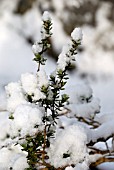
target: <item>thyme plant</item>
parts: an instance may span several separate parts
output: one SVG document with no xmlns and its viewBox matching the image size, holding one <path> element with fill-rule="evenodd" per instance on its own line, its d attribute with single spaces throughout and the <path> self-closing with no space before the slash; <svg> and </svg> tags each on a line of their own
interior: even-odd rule
<svg viewBox="0 0 114 170">
<path fill-rule="evenodd" d="M 61 95 L 61 91 L 64 90 L 68 78 L 67 71 L 75 59 L 75 55 L 77 54 L 77 49 L 78 47 L 81 43 L 81 38 L 83 37 L 79 37 L 79 39 L 76 39 L 72 36 L 72 38 L 68 45 L 65 47 L 59 57 L 58 64 L 56 71 L 52 74 L 50 75 L 48 85 L 42 85 L 40 88 L 41 92 L 43 93 L 45 97 L 38 100 L 33 101 L 31 96 L 29 96 L 29 101 L 33 103 L 35 103 L 35 105 L 39 105 L 45 109 L 45 113 L 42 119 L 43 125 L 44 128 L 42 132 L 38 131 L 34 136 L 27 135 L 25 139 L 25 143 L 20 146 L 22 146 L 24 151 L 27 151 L 28 155 L 27 156 L 29 167 L 27 170 L 35 170 L 40 169 L 40 166 L 46 168 L 50 170 L 54 170 L 55 169 L 51 164 L 47 163 L 48 157 L 46 149 L 50 146 L 50 138 L 54 137 L 55 127 L 57 123 L 57 119 L 60 117 L 59 112 L 64 106 L 68 101 L 69 97 L 66 93 Z M 41 65 L 45 65 L 46 60 L 44 56 L 45 52 L 51 47 L 50 41 L 49 40 L 52 34 L 51 31 L 52 27 L 52 23 L 51 18 L 48 12 L 43 13 L 43 23 L 41 31 L 41 41 L 35 43 L 32 47 L 35 56 L 33 60 L 37 62 L 38 66 L 37 75 L 40 70 L 41 66 Z M 64 65 L 62 67 L 61 60 L 64 60 L 62 61 Z M 77 31 L 81 31 L 79 30 L 75 30 L 75 32 Z M 64 58 L 61 58 L 62 54 Z M 65 153 L 64 156 L 66 156 Z M 73 35 L 74 33 L 71 34 Z M 43 80 L 38 80 L 41 81 Z M 50 114 L 47 113 L 49 112 Z"/>
<path fill-rule="evenodd" d="M 71 38 L 67 44 L 63 46 L 62 51 L 58 57 L 57 66 L 55 70 L 48 76 L 44 70 L 46 62 L 45 53 L 51 47 L 50 43 L 50 39 L 52 35 L 52 21 L 49 13 L 45 11 L 42 18 L 41 39 L 32 46 L 34 56 L 33 60 L 37 63 L 38 67 L 36 74 L 30 73 L 26 73 L 21 75 L 20 81 L 10 83 L 6 86 L 7 102 L 7 117 L 5 124 L 6 126 L 0 136 L 0 169 L 21 170 L 80 170 L 78 169 L 89 170 L 88 166 L 91 168 L 96 166 L 104 162 L 113 162 L 114 148 L 114 124 L 112 120 L 113 114 L 96 115 L 101 112 L 98 98 L 93 97 L 92 90 L 88 85 L 82 84 L 77 85 L 71 89 L 71 94 L 67 88 L 67 95 L 64 91 L 66 88 L 65 86 L 69 77 L 67 73 L 69 68 L 75 60 L 75 55 L 76 57 L 78 47 L 81 43 L 82 37 L 82 33 L 80 28 L 75 28 L 71 34 Z M 104 150 L 97 147 L 99 142 L 103 142 L 106 146 Z M 110 146 L 108 140 L 110 140 Z M 4 161 L 4 156 L 5 158 L 5 164 Z"/>
<path fill-rule="evenodd" d="M 76 57 L 78 47 L 81 43 L 82 37 L 82 33 L 80 28 L 75 28 L 71 35 L 71 39 L 66 46 L 64 46 L 61 53 L 58 58 L 56 70 L 49 75 L 51 76 L 47 76 L 44 69 L 46 62 L 45 53 L 50 47 L 51 49 L 50 39 L 52 35 L 52 23 L 50 15 L 46 10 L 43 15 L 42 20 L 41 37 L 40 41 L 34 43 L 32 48 L 34 55 L 34 60 L 38 66 L 37 72 L 35 75 L 31 73 L 22 74 L 20 82 L 16 83 L 10 83 L 6 88 L 7 95 L 8 99 L 8 105 L 7 107 L 10 112 L 11 113 L 9 117 L 11 121 L 10 131 L 9 135 L 12 139 L 15 144 L 21 146 L 21 152 L 26 153 L 27 163 L 26 170 L 64 170 L 68 165 L 74 167 L 77 162 L 84 161 L 87 153 L 86 150 L 86 136 L 84 131 L 82 127 L 78 126 L 69 126 L 68 130 L 60 131 L 63 129 L 59 124 L 59 117 L 60 117 L 64 107 L 68 102 L 69 96 L 63 92 L 68 78 L 69 78 L 67 72 L 70 67 L 75 60 L 75 55 Z M 70 141 L 66 142 L 67 146 L 63 149 L 58 149 L 60 156 L 57 154 L 55 158 L 54 157 L 55 148 L 57 140 L 57 135 L 61 145 L 57 147 L 63 146 L 62 141 L 65 142 L 69 135 L 73 138 L 80 134 L 81 136 L 79 144 L 81 148 L 81 150 L 75 145 L 73 144 L 75 139 Z M 79 152 L 76 157 L 74 152 L 78 149 Z M 60 138 L 62 133 L 64 139 Z M 57 156 L 60 161 L 56 160 Z M 9 167 L 13 169 L 13 165 Z M 72 148 L 74 145 L 74 149 Z"/>
</svg>

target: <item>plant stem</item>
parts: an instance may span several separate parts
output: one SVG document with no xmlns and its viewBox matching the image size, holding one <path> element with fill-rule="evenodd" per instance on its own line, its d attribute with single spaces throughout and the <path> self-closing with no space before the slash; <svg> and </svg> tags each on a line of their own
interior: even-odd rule
<svg viewBox="0 0 114 170">
<path fill-rule="evenodd" d="M 46 135 L 47 137 L 46 132 L 46 124 L 45 126 L 43 134 L 44 132 L 44 141 L 43 146 L 42 159 L 43 164 L 45 161 L 45 153 L 46 141 Z"/>
</svg>

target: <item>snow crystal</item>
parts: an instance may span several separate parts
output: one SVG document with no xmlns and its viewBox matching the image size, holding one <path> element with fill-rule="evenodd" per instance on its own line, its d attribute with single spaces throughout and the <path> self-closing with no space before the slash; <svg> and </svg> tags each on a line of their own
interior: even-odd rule
<svg viewBox="0 0 114 170">
<path fill-rule="evenodd" d="M 42 20 L 45 21 L 51 20 L 51 17 L 49 12 L 47 11 L 46 11 L 43 13 Z"/>
<path fill-rule="evenodd" d="M 86 145 L 87 139 L 87 137 L 85 133 L 83 128 L 81 126 L 77 125 L 71 125 L 63 130 L 59 131 L 56 137 L 54 142 L 51 143 L 49 152 L 49 156 L 51 164 L 55 166 L 56 168 L 64 166 L 70 164 L 75 164 L 79 162 L 84 160 L 84 159 L 87 155 Z M 65 155 L 69 155 L 67 156 L 65 158 Z"/>
<path fill-rule="evenodd" d="M 21 77 L 21 81 L 22 87 L 25 92 L 30 95 L 34 94 L 34 90 L 36 89 L 38 85 L 37 81 L 37 77 L 33 74 L 29 73 L 24 73 L 26 74 L 22 74 Z"/>
<path fill-rule="evenodd" d="M 32 104 L 21 104 L 23 105 L 19 105 L 16 109 L 13 115 L 14 118 L 11 123 L 11 135 L 13 136 L 18 135 L 19 132 L 22 136 L 33 133 L 35 129 L 34 130 L 35 125 L 41 125 L 42 123 L 43 111 L 44 110 Z"/>
<path fill-rule="evenodd" d="M 80 41 L 78 42 L 82 41 L 83 33 L 82 35 L 82 30 L 79 28 L 75 28 L 71 34 L 72 39 L 76 41 L 76 42 Z"/>
<path fill-rule="evenodd" d="M 20 83 L 12 83 L 14 82 L 10 83 L 5 87 L 6 91 L 7 99 L 7 110 L 10 112 L 14 112 L 16 108 L 19 104 L 23 104 L 27 102 L 26 101 L 23 92 L 22 94 L 22 89 Z"/>
</svg>

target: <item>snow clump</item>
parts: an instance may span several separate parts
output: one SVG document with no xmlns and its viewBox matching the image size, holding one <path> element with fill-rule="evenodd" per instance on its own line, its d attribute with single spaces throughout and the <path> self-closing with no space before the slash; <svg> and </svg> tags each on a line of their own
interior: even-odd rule
<svg viewBox="0 0 114 170">
<path fill-rule="evenodd" d="M 22 90 L 21 84 L 17 82 L 14 83 L 13 81 L 12 83 L 10 83 L 5 87 L 6 91 L 7 99 L 7 110 L 10 112 L 14 112 L 16 108 L 18 105 L 27 103 L 27 102 L 23 93 Z"/>
<path fill-rule="evenodd" d="M 64 71 L 67 66 L 71 65 L 74 60 L 75 62 L 75 57 L 77 53 L 77 48 L 79 44 L 80 46 L 82 39 L 82 32 L 80 28 L 75 28 L 73 32 L 71 34 L 71 38 L 72 38 L 68 43 L 67 45 L 63 46 L 63 48 L 61 54 L 59 55 L 57 65 L 58 63 L 57 70 L 62 70 Z"/>
<path fill-rule="evenodd" d="M 51 143 L 49 151 L 49 159 L 52 165 L 57 168 L 60 167 L 68 165 L 80 163 L 78 162 L 82 161 L 82 163 L 87 156 L 87 147 L 86 149 L 87 138 L 86 134 L 82 126 L 76 125 L 72 125 L 70 126 L 69 126 L 63 130 L 59 131 L 56 137 L 55 136 L 55 140 Z"/>
<path fill-rule="evenodd" d="M 51 20 L 51 17 L 49 12 L 47 11 L 46 10 L 43 14 L 42 19 L 44 21 Z"/>
<path fill-rule="evenodd" d="M 34 127 L 37 126 L 42 125 L 42 118 L 44 115 L 44 111 L 41 107 L 40 109 L 39 107 L 32 104 L 21 104 L 23 105 L 19 105 L 16 109 L 13 115 L 13 119 L 14 118 L 12 122 L 11 123 L 11 128 L 10 135 L 13 136 L 18 136 L 18 135 L 22 137 L 22 136 L 26 136 L 27 134 L 31 135 L 35 133 L 37 129 Z"/>
<path fill-rule="evenodd" d="M 81 42 L 83 37 L 82 31 L 81 28 L 75 28 L 71 34 L 72 39 L 76 41 L 77 42 Z"/>
</svg>

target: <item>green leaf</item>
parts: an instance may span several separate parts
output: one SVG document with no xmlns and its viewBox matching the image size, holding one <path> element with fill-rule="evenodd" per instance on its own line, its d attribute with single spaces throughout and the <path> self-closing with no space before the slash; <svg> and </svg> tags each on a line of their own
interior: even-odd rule
<svg viewBox="0 0 114 170">
<path fill-rule="evenodd" d="M 70 97 L 66 94 L 64 94 L 60 97 L 62 97 L 61 101 L 62 103 L 66 102 L 69 98 Z"/>
<path fill-rule="evenodd" d="M 13 114 L 10 114 L 9 119 L 13 120 L 14 118 Z"/>
</svg>

